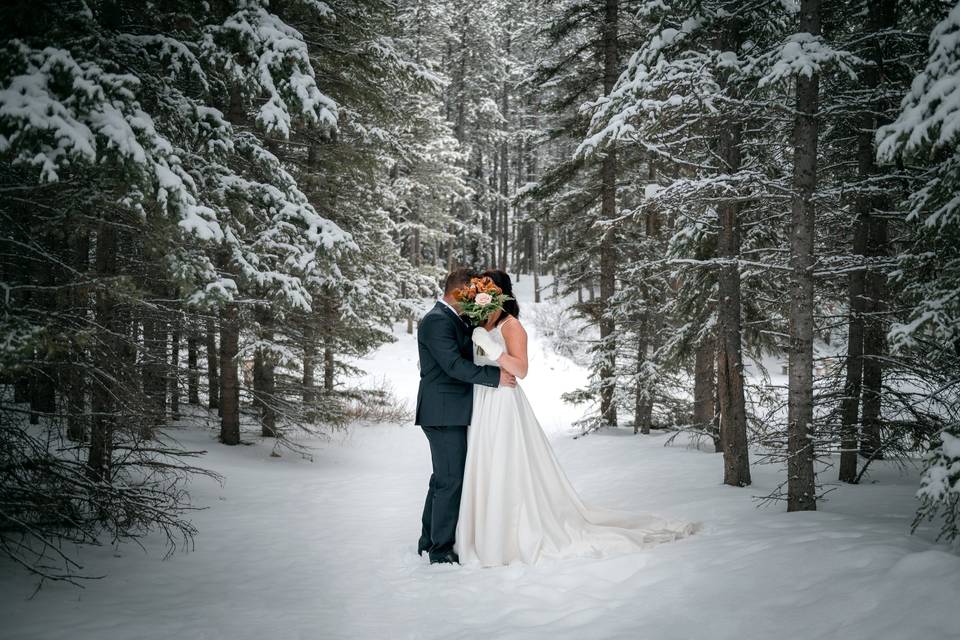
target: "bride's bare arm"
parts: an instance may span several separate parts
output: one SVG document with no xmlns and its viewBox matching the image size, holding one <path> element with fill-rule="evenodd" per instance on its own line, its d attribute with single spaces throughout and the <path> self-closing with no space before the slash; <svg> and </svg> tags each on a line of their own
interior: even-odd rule
<svg viewBox="0 0 960 640">
<path fill-rule="evenodd" d="M 502 323 L 501 328 L 501 333 L 504 339 L 506 349 L 497 361 L 503 369 L 521 379 L 525 378 L 528 372 L 527 337 L 525 330 L 519 321 L 512 317 Z"/>
</svg>

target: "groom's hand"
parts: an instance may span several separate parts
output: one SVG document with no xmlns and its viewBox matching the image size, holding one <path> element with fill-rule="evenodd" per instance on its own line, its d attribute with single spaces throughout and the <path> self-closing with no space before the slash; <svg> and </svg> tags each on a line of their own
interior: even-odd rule
<svg viewBox="0 0 960 640">
<path fill-rule="evenodd" d="M 516 378 L 514 375 L 503 369 L 501 369 L 500 374 L 500 381 L 499 386 L 504 387 L 516 387 Z"/>
</svg>

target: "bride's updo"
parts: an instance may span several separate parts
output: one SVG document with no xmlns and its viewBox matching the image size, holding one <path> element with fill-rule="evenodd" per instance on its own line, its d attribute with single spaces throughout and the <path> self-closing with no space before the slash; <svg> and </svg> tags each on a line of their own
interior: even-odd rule
<svg viewBox="0 0 960 640">
<path fill-rule="evenodd" d="M 505 320 L 508 315 L 519 318 L 520 311 L 518 303 L 514 295 L 512 287 L 512 282 L 509 275 L 505 271 L 494 269 L 489 269 L 481 275 L 489 277 L 505 294 L 512 298 L 504 303 L 503 312 L 497 320 L 497 325 Z"/>
</svg>

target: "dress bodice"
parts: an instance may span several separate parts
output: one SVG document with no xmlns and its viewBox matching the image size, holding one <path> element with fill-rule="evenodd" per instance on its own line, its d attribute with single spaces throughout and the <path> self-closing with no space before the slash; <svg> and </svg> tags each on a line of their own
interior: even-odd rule
<svg viewBox="0 0 960 640">
<path fill-rule="evenodd" d="M 500 366 L 498 362 L 478 353 L 478 348 L 475 343 L 473 346 L 474 359 L 474 363 L 479 366 L 494 366 L 499 368 Z M 489 332 L 491 338 L 500 345 L 505 347 L 505 342 L 501 332 L 501 325 L 499 324 Z"/>
</svg>

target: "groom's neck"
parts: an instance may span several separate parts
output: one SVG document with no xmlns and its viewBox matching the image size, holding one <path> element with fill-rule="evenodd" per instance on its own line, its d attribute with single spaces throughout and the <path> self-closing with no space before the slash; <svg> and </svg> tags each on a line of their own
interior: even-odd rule
<svg viewBox="0 0 960 640">
<path fill-rule="evenodd" d="M 444 295 L 442 299 L 449 305 L 453 308 L 459 312 L 458 305 L 455 297 L 453 293 L 449 293 Z"/>
</svg>

